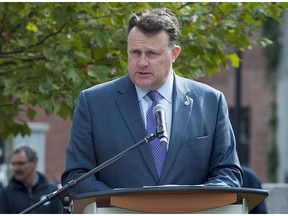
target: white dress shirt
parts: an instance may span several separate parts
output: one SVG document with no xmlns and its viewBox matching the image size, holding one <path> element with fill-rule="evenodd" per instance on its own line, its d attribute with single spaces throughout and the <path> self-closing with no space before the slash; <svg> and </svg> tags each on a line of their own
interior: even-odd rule
<svg viewBox="0 0 288 216">
<path fill-rule="evenodd" d="M 165 82 L 161 87 L 157 89 L 158 93 L 160 93 L 161 97 L 162 98 L 158 101 L 166 108 L 166 121 L 168 140 L 167 147 L 168 149 L 171 131 L 172 111 L 172 101 L 173 83 L 174 75 L 173 77 L 173 73 L 172 69 L 171 72 L 167 78 Z M 152 104 L 153 103 L 149 96 L 147 95 L 148 91 L 140 88 L 139 87 L 135 85 L 139 103 L 141 112 L 142 113 L 142 117 L 146 128 L 146 114 L 149 108 Z"/>
</svg>

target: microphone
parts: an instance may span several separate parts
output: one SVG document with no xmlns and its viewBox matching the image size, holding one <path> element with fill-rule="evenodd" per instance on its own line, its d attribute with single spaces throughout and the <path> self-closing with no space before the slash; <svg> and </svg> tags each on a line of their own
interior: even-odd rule
<svg viewBox="0 0 288 216">
<path fill-rule="evenodd" d="M 168 141 L 167 129 L 166 124 L 166 113 L 165 115 L 166 110 L 164 106 L 165 105 L 163 105 L 159 103 L 153 108 L 153 112 L 155 116 L 156 122 L 156 135 L 157 137 L 160 141 L 161 145 L 167 145 Z"/>
</svg>

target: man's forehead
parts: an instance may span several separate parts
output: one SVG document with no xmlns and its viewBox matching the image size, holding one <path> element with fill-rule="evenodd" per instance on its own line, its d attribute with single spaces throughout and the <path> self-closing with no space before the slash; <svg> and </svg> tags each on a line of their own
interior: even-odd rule
<svg viewBox="0 0 288 216">
<path fill-rule="evenodd" d="M 152 34 L 146 34 L 142 32 L 138 29 L 134 27 L 131 31 L 128 36 L 128 44 L 134 42 L 138 43 L 137 42 L 141 43 L 146 42 L 146 43 L 150 42 L 153 43 L 157 42 L 159 43 L 168 44 L 168 40 L 169 38 L 166 32 L 162 31 L 158 33 Z"/>
<path fill-rule="evenodd" d="M 18 152 L 12 155 L 12 161 L 14 159 L 23 158 L 27 158 L 27 156 L 25 152 L 26 151 L 22 151 Z"/>
</svg>

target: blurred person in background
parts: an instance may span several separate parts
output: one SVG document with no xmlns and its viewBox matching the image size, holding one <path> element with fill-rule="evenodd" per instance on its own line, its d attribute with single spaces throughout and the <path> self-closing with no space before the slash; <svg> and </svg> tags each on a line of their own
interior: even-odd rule
<svg viewBox="0 0 288 216">
<path fill-rule="evenodd" d="M 45 196 L 58 189 L 56 185 L 49 183 L 47 179 L 44 175 L 37 171 L 36 171 L 38 160 L 37 154 L 31 147 L 27 146 L 21 146 L 13 151 L 11 161 L 13 175 L 9 182 L 9 184 L 1 189 L 0 196 L 0 213 L 19 213 L 23 211 L 34 204 L 45 198 Z M 56 213 L 62 213 L 63 209 L 61 201 L 57 197 L 55 200 L 49 201 L 38 207 L 29 213 L 37 214 Z"/>
</svg>

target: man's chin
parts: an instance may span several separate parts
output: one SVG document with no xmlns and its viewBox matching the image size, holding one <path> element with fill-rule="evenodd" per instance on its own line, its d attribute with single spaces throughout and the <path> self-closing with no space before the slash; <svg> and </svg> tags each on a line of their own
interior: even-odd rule
<svg viewBox="0 0 288 216">
<path fill-rule="evenodd" d="M 23 177 L 21 176 L 14 176 L 14 177 L 17 181 L 22 182 L 23 181 Z"/>
<path fill-rule="evenodd" d="M 154 90 L 157 88 L 153 85 L 156 85 L 152 82 L 150 81 L 152 80 L 141 80 L 137 82 L 136 85 L 141 88 L 147 90 Z"/>
</svg>

